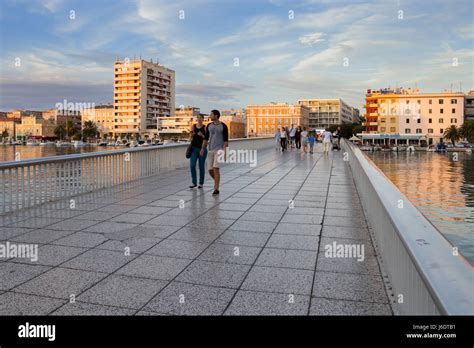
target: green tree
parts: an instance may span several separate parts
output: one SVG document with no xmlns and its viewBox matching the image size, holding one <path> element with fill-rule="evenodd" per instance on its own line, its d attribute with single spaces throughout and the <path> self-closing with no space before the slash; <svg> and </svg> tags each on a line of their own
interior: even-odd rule
<svg viewBox="0 0 474 348">
<path fill-rule="evenodd" d="M 76 129 L 72 120 L 67 120 L 65 127 L 65 130 L 66 134 L 69 138 L 73 137 L 76 133 Z"/>
<path fill-rule="evenodd" d="M 62 125 L 57 125 L 54 130 L 54 135 L 60 139 L 61 139 L 66 135 L 66 131 L 64 126 Z"/>
<path fill-rule="evenodd" d="M 455 146 L 455 142 L 461 138 L 460 132 L 458 128 L 454 125 L 451 125 L 450 127 L 446 129 L 443 136 L 444 136 L 444 138 L 449 140 L 452 142 L 453 146 Z"/>
<path fill-rule="evenodd" d="M 474 142 L 474 119 L 466 119 L 464 123 L 460 128 L 460 135 L 464 138 L 466 138 L 470 143 Z"/>
<path fill-rule="evenodd" d="M 84 137 L 84 141 L 85 141 L 89 138 L 94 138 L 96 137 L 98 133 L 98 129 L 96 124 L 92 121 L 85 121 L 84 124 L 82 131 L 82 136 Z"/>
<path fill-rule="evenodd" d="M 355 125 L 352 131 L 352 135 L 356 135 L 363 132 L 364 130 L 365 132 L 365 127 L 361 125 Z"/>
<path fill-rule="evenodd" d="M 8 138 L 9 136 L 9 134 L 7 129 L 4 129 L 1 135 L 1 138 Z"/>
</svg>

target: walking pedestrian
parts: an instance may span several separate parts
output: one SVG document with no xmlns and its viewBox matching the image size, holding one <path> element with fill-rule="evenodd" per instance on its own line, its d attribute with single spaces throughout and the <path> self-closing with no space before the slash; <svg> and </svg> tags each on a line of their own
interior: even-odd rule
<svg viewBox="0 0 474 348">
<path fill-rule="evenodd" d="M 333 136 L 331 132 L 330 132 L 328 128 L 327 127 L 322 135 L 323 139 L 324 154 L 327 155 L 328 155 L 332 141 Z"/>
<path fill-rule="evenodd" d="M 303 127 L 303 129 L 301 133 L 301 138 L 303 150 L 304 154 L 305 153 L 309 150 L 307 149 L 308 145 L 308 130 L 307 132 L 306 127 Z"/>
<path fill-rule="evenodd" d="M 206 127 L 203 123 L 204 118 L 202 114 L 197 117 L 197 123 L 192 126 L 191 135 L 191 142 L 192 150 L 190 160 L 190 167 L 192 179 L 192 185 L 190 186 L 191 190 L 197 186 L 197 180 L 196 165 L 199 161 L 199 184 L 198 188 L 203 188 L 205 177 L 205 163 L 207 155 L 207 148 L 201 156 L 201 150 L 203 142 L 205 138 L 206 131 Z"/>
<path fill-rule="evenodd" d="M 289 131 L 290 147 L 290 148 L 294 148 L 295 146 L 296 130 L 297 132 L 296 126 L 295 128 L 293 124 L 292 123 L 291 128 Z"/>
<path fill-rule="evenodd" d="M 213 195 L 219 195 L 220 173 L 220 164 L 218 158 L 222 151 L 224 151 L 224 161 L 228 160 L 227 159 L 228 135 L 228 128 L 224 123 L 219 120 L 220 116 L 220 112 L 217 110 L 211 110 L 210 117 L 211 123 L 208 124 L 206 128 L 205 138 L 202 145 L 201 154 L 202 156 L 204 154 L 207 147 L 209 144 L 208 159 L 208 165 L 209 173 L 214 180 L 214 188 Z"/>
<path fill-rule="evenodd" d="M 296 128 L 295 139 L 295 145 L 297 149 L 300 149 L 301 147 L 301 136 L 302 130 L 301 126 L 299 126 Z"/>
<path fill-rule="evenodd" d="M 280 128 L 277 128 L 275 134 L 274 134 L 276 150 L 279 150 L 281 146 L 281 133 Z"/>
<path fill-rule="evenodd" d="M 286 145 L 287 138 L 287 134 L 286 127 L 283 127 L 281 132 L 280 133 L 280 143 L 282 151 L 283 152 L 285 151 L 287 144 Z"/>
<path fill-rule="evenodd" d="M 309 150 L 310 154 L 313 154 L 314 145 L 315 141 L 315 136 L 314 132 L 310 132 L 308 137 L 310 149 Z"/>
</svg>

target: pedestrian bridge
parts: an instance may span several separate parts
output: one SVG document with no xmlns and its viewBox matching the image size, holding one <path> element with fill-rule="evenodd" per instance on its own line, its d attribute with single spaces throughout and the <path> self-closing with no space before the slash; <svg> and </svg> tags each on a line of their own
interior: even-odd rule
<svg viewBox="0 0 474 348">
<path fill-rule="evenodd" d="M 231 149 L 257 150 L 257 164 L 233 163 L 222 166 L 221 195 L 212 197 L 212 181 L 207 174 L 204 189 L 189 190 L 190 176 L 184 156 L 186 145 L 133 149 L 57 157 L 0 164 L 1 203 L 0 240 L 5 255 L 0 260 L 0 315 L 382 315 L 405 314 L 472 314 L 474 306 L 471 291 L 473 287 L 472 266 L 461 256 L 454 256 L 448 242 L 364 156 L 359 150 L 344 142 L 343 151 L 324 156 L 318 146 L 312 155 L 293 150 L 283 153 L 274 149 L 274 139 L 232 140 Z M 19 246 L 31 247 L 31 257 L 14 257 Z M 38 246 L 36 260 L 33 246 Z"/>
</svg>

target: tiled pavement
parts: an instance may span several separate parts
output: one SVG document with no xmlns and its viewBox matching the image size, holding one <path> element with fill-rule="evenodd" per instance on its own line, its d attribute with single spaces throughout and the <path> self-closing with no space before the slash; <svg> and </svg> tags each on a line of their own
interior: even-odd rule
<svg viewBox="0 0 474 348">
<path fill-rule="evenodd" d="M 342 160 L 342 153 L 333 153 L 325 158 L 319 151 L 312 155 L 292 151 L 283 153 L 270 149 L 258 152 L 258 165 L 252 169 L 246 164 L 228 165 L 223 168 L 223 183 L 219 198 L 211 195 L 211 181 L 207 177 L 205 190 L 188 190 L 189 174 L 187 169 L 177 170 L 111 189 L 74 197 L 75 207 L 71 209 L 70 200 L 45 205 L 0 218 L 0 243 L 35 243 L 39 245 L 39 258 L 37 262 L 21 259 L 0 260 L 0 315 L 281 315 L 392 315 L 373 247 L 348 164 Z M 329 258 L 325 256 L 325 246 L 333 243 L 365 245 L 365 259 L 361 263 L 354 258 Z"/>
</svg>

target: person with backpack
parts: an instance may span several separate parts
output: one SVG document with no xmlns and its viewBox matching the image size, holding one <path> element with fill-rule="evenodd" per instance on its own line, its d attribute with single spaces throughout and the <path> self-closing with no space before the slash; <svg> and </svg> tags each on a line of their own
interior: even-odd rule
<svg viewBox="0 0 474 348">
<path fill-rule="evenodd" d="M 205 177 L 205 163 L 207 155 L 207 148 L 201 156 L 201 150 L 203 142 L 205 138 L 206 131 L 206 127 L 203 123 L 204 118 L 203 115 L 197 115 L 197 123 L 192 126 L 191 133 L 191 148 L 190 167 L 192 179 L 192 184 L 189 188 L 194 189 L 196 186 L 199 188 L 203 188 Z M 199 161 L 199 187 L 197 184 L 197 180 L 196 165 Z"/>
<path fill-rule="evenodd" d="M 217 110 L 212 110 L 210 114 L 210 119 L 212 122 L 207 125 L 205 137 L 202 144 L 201 155 L 205 153 L 207 146 L 209 146 L 208 155 L 208 165 L 209 173 L 214 181 L 214 188 L 213 195 L 217 195 L 221 192 L 219 191 L 220 179 L 220 169 L 219 157 L 222 151 L 224 156 L 224 163 L 227 159 L 228 135 L 228 128 L 224 123 L 219 120 L 220 116 L 220 112 Z"/>
</svg>

